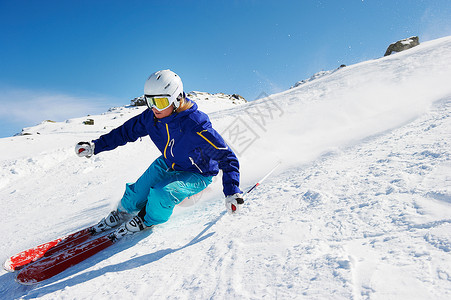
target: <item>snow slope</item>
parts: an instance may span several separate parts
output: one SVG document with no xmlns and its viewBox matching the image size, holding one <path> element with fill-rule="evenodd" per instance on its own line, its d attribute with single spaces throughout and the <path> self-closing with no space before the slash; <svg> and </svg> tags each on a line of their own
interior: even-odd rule
<svg viewBox="0 0 451 300">
<path fill-rule="evenodd" d="M 0 272 L 0 292 L 2 299 L 31 298 L 54 299 L 150 299 L 449 299 L 451 295 L 451 102 L 451 37 L 446 37 L 391 56 L 350 66 L 290 90 L 253 102 L 209 112 L 213 123 L 239 155 L 242 173 L 242 188 L 247 189 L 281 160 L 283 164 L 276 173 L 250 195 L 239 216 L 224 214 L 220 178 L 202 194 L 183 202 L 168 222 L 148 232 L 127 239 L 38 286 L 24 287 L 14 282 L 14 274 Z M 145 109 L 121 107 L 99 116 L 90 116 L 96 121 L 94 126 L 83 125 L 84 117 L 57 123 L 46 122 L 27 130 L 31 135 L 0 139 L 0 180 L 2 216 L 0 255 L 1 260 L 18 251 L 97 222 L 113 208 L 122 195 L 125 182 L 135 181 L 159 153 L 147 138 L 89 159 L 75 157 L 73 147 L 76 142 L 96 138 Z"/>
</svg>

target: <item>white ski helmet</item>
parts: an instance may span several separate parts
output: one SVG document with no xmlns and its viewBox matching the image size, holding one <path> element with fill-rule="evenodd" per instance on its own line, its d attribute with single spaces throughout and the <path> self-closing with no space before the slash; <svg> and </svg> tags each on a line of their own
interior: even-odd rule
<svg viewBox="0 0 451 300">
<path fill-rule="evenodd" d="M 148 79 L 146 80 L 144 88 L 144 94 L 148 107 L 151 108 L 153 107 L 160 111 L 165 109 L 174 104 L 175 108 L 179 107 L 181 99 L 183 96 L 183 84 L 180 78 L 177 74 L 173 72 L 169 70 L 164 70 L 158 71 L 150 75 Z"/>
</svg>

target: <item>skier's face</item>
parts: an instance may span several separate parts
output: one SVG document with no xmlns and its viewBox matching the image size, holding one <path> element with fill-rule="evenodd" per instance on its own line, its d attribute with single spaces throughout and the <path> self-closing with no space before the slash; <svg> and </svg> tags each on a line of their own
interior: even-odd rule
<svg viewBox="0 0 451 300">
<path fill-rule="evenodd" d="M 174 109 L 172 105 L 171 106 L 161 111 L 159 111 L 155 108 L 152 108 L 153 114 L 154 112 L 155 117 L 159 119 L 164 118 L 172 114 L 172 113 Z"/>
</svg>

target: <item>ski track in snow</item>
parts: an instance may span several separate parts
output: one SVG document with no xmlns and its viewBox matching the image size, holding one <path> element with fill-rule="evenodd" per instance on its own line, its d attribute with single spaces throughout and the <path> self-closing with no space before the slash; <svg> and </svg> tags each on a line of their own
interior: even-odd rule
<svg viewBox="0 0 451 300">
<path fill-rule="evenodd" d="M 431 114 L 403 127 L 338 153 L 332 153 L 310 166 L 291 171 L 279 182 L 282 194 L 292 193 L 292 199 L 298 199 L 302 205 L 298 210 L 289 209 L 293 224 L 299 222 L 298 215 L 306 216 L 306 244 L 301 246 L 300 256 L 308 269 L 317 270 L 317 264 L 329 268 L 329 278 L 325 278 L 322 272 L 301 284 L 306 287 L 305 295 L 313 297 L 324 295 L 323 287 L 332 281 L 336 282 L 335 288 L 342 282 L 341 290 L 329 292 L 340 298 L 375 298 L 383 299 L 387 297 L 412 299 L 445 298 L 450 292 L 449 272 L 451 264 L 449 259 L 451 222 L 449 201 L 451 197 L 450 183 L 451 165 L 450 159 L 451 121 L 449 113 L 451 109 L 451 97 L 438 103 Z M 434 281 L 434 290 L 422 289 Z M 435 185 L 442 188 L 435 190 L 428 189 Z M 314 292 L 314 285 L 319 290 L 318 296 Z M 303 182 L 299 186 L 292 182 Z M 393 286 L 392 282 L 402 283 Z M 333 214 L 324 214 L 325 210 Z M 323 252 L 324 256 L 316 257 Z"/>
<path fill-rule="evenodd" d="M 281 94 L 256 102 L 263 107 L 275 98 L 297 106 L 294 111 L 275 111 L 265 126 L 255 127 L 260 137 L 242 159 L 243 175 L 243 190 L 270 169 L 277 159 L 290 157 L 279 171 L 249 195 L 240 215 L 230 216 L 223 211 L 220 180 L 196 199 L 196 205 L 187 204 L 177 209 L 170 221 L 142 234 L 127 238 L 116 245 L 43 283 L 33 286 L 20 286 L 14 282 L 14 274 L 0 272 L 0 294 L 3 299 L 121 299 L 125 298 L 142 299 L 451 299 L 451 90 L 443 88 L 433 91 L 399 92 L 392 85 L 381 93 L 392 99 L 405 93 L 417 100 L 424 94 L 431 93 L 427 101 L 410 105 L 408 100 L 394 105 L 383 99 L 376 103 L 370 94 L 361 106 L 353 98 L 368 95 L 355 89 L 361 85 L 373 92 L 391 81 L 404 88 L 416 82 L 423 88 L 436 88 L 443 82 L 433 83 L 420 76 L 412 81 L 407 74 L 422 63 L 449 76 L 449 69 L 439 66 L 450 61 L 451 38 L 445 38 L 390 57 L 349 67 Z M 2 157 L 0 178 L 1 202 L 3 209 L 1 235 L 4 242 L 0 247 L 2 260 L 18 251 L 95 223 L 108 213 L 122 195 L 125 182 L 134 181 L 158 154 L 147 138 L 87 160 L 75 157 L 72 146 L 80 140 L 97 137 L 141 111 L 119 108 L 100 116 L 93 116 L 99 123 L 108 122 L 109 126 L 97 125 L 88 130 L 75 119 L 62 124 L 42 124 L 29 130 L 41 131 L 47 134 L 0 139 Z M 237 115 L 246 117 L 246 106 L 211 113 L 212 121 L 222 132 Z M 323 112 L 321 119 L 314 113 Z"/>
</svg>

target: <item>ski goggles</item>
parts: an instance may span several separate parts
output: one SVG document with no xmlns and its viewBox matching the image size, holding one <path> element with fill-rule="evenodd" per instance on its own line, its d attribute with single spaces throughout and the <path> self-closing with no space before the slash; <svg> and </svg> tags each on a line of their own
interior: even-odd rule
<svg viewBox="0 0 451 300">
<path fill-rule="evenodd" d="M 171 102 L 171 96 L 167 95 L 160 95 L 156 96 L 144 95 L 147 105 L 150 109 L 155 108 L 159 111 L 161 111 L 169 107 L 173 102 L 172 100 Z"/>
</svg>

